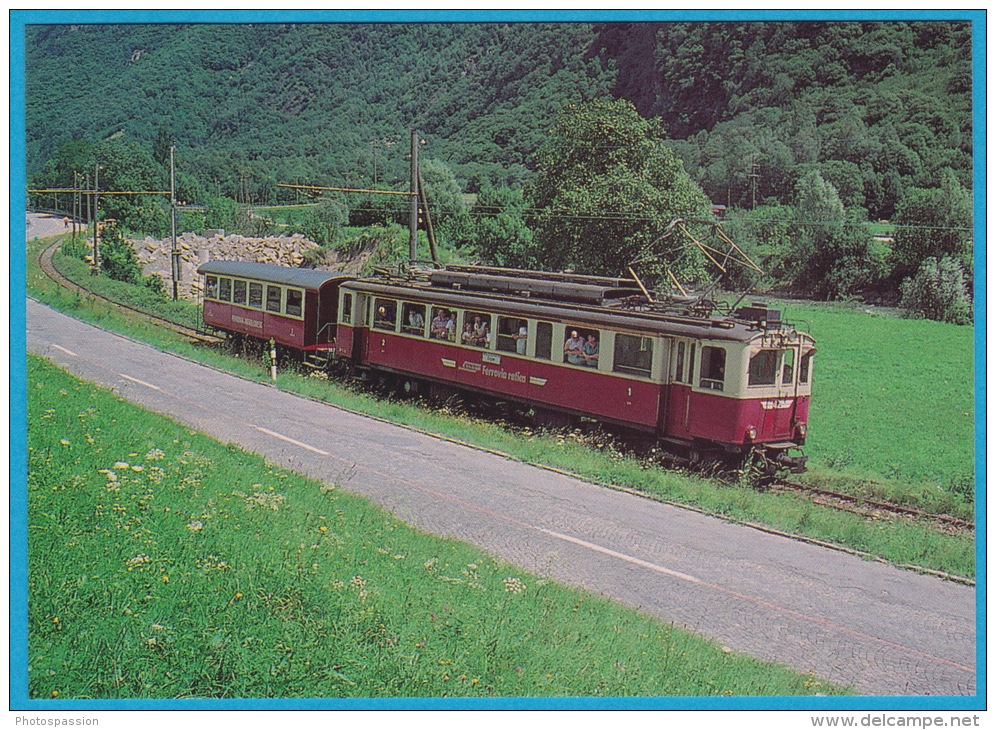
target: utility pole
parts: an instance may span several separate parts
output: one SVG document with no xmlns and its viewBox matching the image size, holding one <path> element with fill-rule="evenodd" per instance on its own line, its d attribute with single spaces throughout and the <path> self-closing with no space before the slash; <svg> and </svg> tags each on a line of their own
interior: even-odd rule
<svg viewBox="0 0 996 730">
<path fill-rule="evenodd" d="M 93 263 L 91 267 L 91 274 L 96 275 L 99 271 L 99 250 L 98 246 L 99 214 L 99 173 L 100 165 L 95 163 L 95 176 L 93 192 L 93 214 L 94 218 L 93 251 Z"/>
<path fill-rule="evenodd" d="M 757 167 L 756 154 L 752 152 L 750 159 L 748 171 L 748 178 L 750 181 L 752 193 L 752 210 L 756 209 L 757 185 L 760 176 L 756 171 Z"/>
<path fill-rule="evenodd" d="M 410 229 L 409 262 L 413 266 L 417 258 L 418 212 L 418 132 L 412 128 L 411 133 L 411 161 L 410 184 Z"/>
<path fill-rule="evenodd" d="M 172 240 L 171 255 L 173 287 L 173 301 L 178 300 L 178 283 L 180 279 L 181 268 L 180 263 L 180 254 L 177 246 L 176 225 L 176 210 L 175 177 L 174 159 L 175 145 L 171 145 L 170 150 L 170 199 Z"/>
</svg>

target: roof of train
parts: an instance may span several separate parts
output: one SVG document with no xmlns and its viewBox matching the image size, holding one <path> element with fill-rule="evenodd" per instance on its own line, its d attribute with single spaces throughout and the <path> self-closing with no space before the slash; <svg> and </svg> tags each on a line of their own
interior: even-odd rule
<svg viewBox="0 0 996 730">
<path fill-rule="evenodd" d="M 428 301 L 443 307 L 480 308 L 499 313 L 517 314 L 523 317 L 544 318 L 558 320 L 575 317 L 579 326 L 584 324 L 655 333 L 680 335 L 705 339 L 749 342 L 775 330 L 775 328 L 763 329 L 756 323 L 725 317 L 710 318 L 685 316 L 680 314 L 579 304 L 519 297 L 483 292 L 457 290 L 403 282 L 384 283 L 368 279 L 358 279 L 348 283 L 350 288 L 374 294 Z"/>
<path fill-rule="evenodd" d="M 291 268 L 277 265 L 234 261 L 217 260 L 207 262 L 198 268 L 198 273 L 240 277 L 266 282 L 302 287 L 306 289 L 317 290 L 329 281 L 347 278 L 352 278 L 346 274 L 308 269 Z"/>
</svg>

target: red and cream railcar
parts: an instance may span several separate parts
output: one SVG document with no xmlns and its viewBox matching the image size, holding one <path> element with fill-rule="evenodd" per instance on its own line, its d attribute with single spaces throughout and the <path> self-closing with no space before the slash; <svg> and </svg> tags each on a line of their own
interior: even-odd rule
<svg viewBox="0 0 996 730">
<path fill-rule="evenodd" d="M 526 403 L 541 411 L 572 417 L 587 417 L 639 431 L 697 454 L 760 450 L 774 462 L 800 471 L 806 458 L 789 452 L 805 443 L 815 347 L 812 338 L 780 320 L 779 313 L 762 305 L 742 308 L 730 317 L 692 317 L 622 305 L 640 291 L 626 287 L 627 280 L 546 275 L 532 280 L 523 272 L 469 267 L 432 273 L 428 282 L 367 279 L 347 281 L 340 286 L 335 354 L 358 366 L 396 375 L 411 388 L 427 382 Z"/>
<path fill-rule="evenodd" d="M 340 284 L 349 277 L 340 274 L 254 263 L 217 260 L 205 263 L 197 269 L 204 277 L 203 319 L 205 324 L 226 331 L 265 340 L 273 339 L 276 343 L 305 352 L 332 348 Z"/>
</svg>

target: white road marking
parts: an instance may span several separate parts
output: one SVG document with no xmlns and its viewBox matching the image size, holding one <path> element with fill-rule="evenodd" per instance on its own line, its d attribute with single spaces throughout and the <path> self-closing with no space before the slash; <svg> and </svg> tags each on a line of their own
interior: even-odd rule
<svg viewBox="0 0 996 730">
<path fill-rule="evenodd" d="M 329 453 L 320 449 L 259 426 L 252 426 L 257 430 L 263 433 L 278 439 L 305 449 L 324 456 L 329 456 Z"/>
<path fill-rule="evenodd" d="M 163 390 L 157 386 L 121 373 L 118 373 L 119 376 L 127 380 L 135 383 L 149 388 L 158 391 Z"/>
<path fill-rule="evenodd" d="M 687 574 L 671 570 L 647 561 L 631 556 L 567 535 L 542 528 L 536 528 L 541 532 L 550 536 L 590 549 L 651 570 L 695 584 L 702 584 L 701 580 Z"/>
<path fill-rule="evenodd" d="M 56 344 L 52 344 L 52 347 L 61 351 L 71 356 L 75 357 L 79 357 L 78 354 L 66 348 L 60 346 Z"/>
</svg>

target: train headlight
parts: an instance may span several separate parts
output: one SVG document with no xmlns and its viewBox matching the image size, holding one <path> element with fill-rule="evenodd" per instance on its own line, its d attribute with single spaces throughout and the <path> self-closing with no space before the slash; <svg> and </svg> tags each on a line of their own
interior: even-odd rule
<svg viewBox="0 0 996 730">
<path fill-rule="evenodd" d="M 746 429 L 745 435 L 746 441 L 754 441 L 757 436 L 757 430 L 755 426 L 751 426 Z"/>
<path fill-rule="evenodd" d="M 807 425 L 804 423 L 799 423 L 796 427 L 796 432 L 797 436 L 800 441 L 805 441 L 807 433 Z"/>
</svg>

